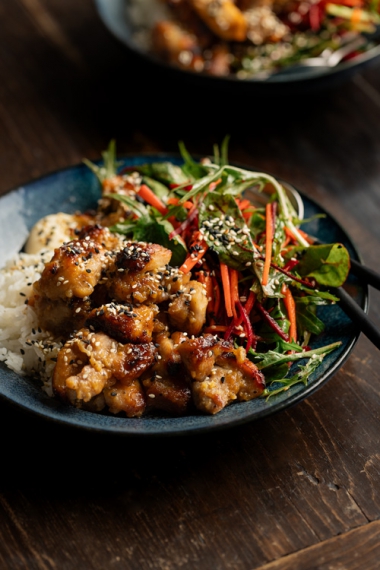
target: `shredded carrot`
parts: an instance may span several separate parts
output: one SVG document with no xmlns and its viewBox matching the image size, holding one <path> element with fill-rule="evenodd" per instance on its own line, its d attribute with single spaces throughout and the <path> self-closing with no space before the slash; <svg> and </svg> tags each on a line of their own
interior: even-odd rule
<svg viewBox="0 0 380 570">
<path fill-rule="evenodd" d="M 265 286 L 268 282 L 269 272 L 271 261 L 272 253 L 273 235 L 272 212 L 272 208 L 270 202 L 266 206 L 266 244 L 265 259 L 262 280 L 262 284 Z"/>
<path fill-rule="evenodd" d="M 169 199 L 168 197 L 167 204 L 170 205 L 177 205 L 179 201 L 179 198 L 175 197 L 170 197 Z M 191 209 L 194 205 L 193 202 L 189 201 L 187 201 L 183 203 L 182 206 L 187 209 Z"/>
<path fill-rule="evenodd" d="M 291 341 L 297 342 L 297 334 L 296 311 L 296 307 L 294 299 L 290 290 L 288 287 L 285 286 L 281 289 L 284 294 L 284 303 L 287 311 L 290 324 L 289 333 L 289 337 Z"/>
<path fill-rule="evenodd" d="M 314 241 L 307 233 L 302 230 L 301 231 L 298 227 L 298 231 L 299 233 L 308 243 L 312 244 L 315 242 Z M 297 238 L 288 227 L 285 227 L 285 232 L 288 237 L 295 242 L 299 243 Z"/>
<path fill-rule="evenodd" d="M 236 320 L 238 316 L 236 308 L 236 304 L 239 302 L 238 279 L 238 274 L 237 270 L 231 268 L 229 269 L 230 275 L 231 298 L 231 307 L 233 314 L 235 320 Z"/>
<path fill-rule="evenodd" d="M 182 273 L 188 273 L 202 258 L 206 252 L 208 248 L 206 241 L 202 238 L 199 231 L 195 233 L 193 239 L 191 243 L 190 248 L 191 253 L 187 257 L 185 261 L 179 269 Z"/>
<path fill-rule="evenodd" d="M 221 178 L 220 178 L 215 181 L 210 183 L 209 186 L 209 190 L 212 191 L 213 191 L 222 180 Z"/>
<path fill-rule="evenodd" d="M 240 210 L 243 210 L 247 208 L 252 207 L 252 206 L 251 202 L 247 199 L 238 200 L 237 198 L 236 202 L 239 207 Z"/>
<path fill-rule="evenodd" d="M 227 330 L 227 326 L 221 325 L 212 325 L 210 326 L 205 328 L 204 331 L 204 332 L 209 333 L 224 332 Z"/>
<path fill-rule="evenodd" d="M 230 278 L 229 269 L 227 265 L 221 262 L 220 264 L 221 276 L 223 288 L 226 313 L 228 317 L 233 317 L 233 312 L 231 304 L 231 293 Z"/>
<path fill-rule="evenodd" d="M 354 7 L 356 8 L 353 8 L 350 20 L 352 25 L 355 26 L 360 23 L 362 14 L 362 10 L 360 8 Z"/>
<path fill-rule="evenodd" d="M 221 293 L 218 281 L 215 277 L 212 278 L 213 286 L 213 290 L 214 302 L 213 309 L 214 315 L 217 315 L 219 311 L 221 298 Z"/>
<path fill-rule="evenodd" d="M 142 184 L 137 194 L 144 200 L 159 211 L 161 214 L 165 215 L 168 211 L 166 207 L 162 202 L 146 184 Z"/>
</svg>

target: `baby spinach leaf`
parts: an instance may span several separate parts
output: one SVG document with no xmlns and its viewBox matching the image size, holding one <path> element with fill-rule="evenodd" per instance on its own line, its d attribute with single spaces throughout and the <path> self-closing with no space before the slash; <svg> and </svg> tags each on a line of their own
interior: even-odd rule
<svg viewBox="0 0 380 570">
<path fill-rule="evenodd" d="M 339 287 L 344 283 L 348 275 L 350 267 L 350 258 L 347 249 L 341 244 L 326 244 L 311 246 L 303 250 L 302 256 L 297 267 L 297 273 L 303 277 L 308 277 L 313 278 L 321 285 L 329 287 Z"/>
<path fill-rule="evenodd" d="M 234 198 L 230 196 L 221 195 L 217 192 L 209 192 L 204 199 L 199 210 L 199 226 L 209 247 L 218 253 L 219 257 L 222 262 L 235 269 L 240 270 L 253 266 L 253 262 L 256 252 L 250 236 L 249 231 Z"/>
</svg>

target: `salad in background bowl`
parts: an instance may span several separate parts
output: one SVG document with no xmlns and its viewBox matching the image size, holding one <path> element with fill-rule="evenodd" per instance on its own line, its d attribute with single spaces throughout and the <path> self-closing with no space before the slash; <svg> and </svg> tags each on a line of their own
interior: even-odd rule
<svg viewBox="0 0 380 570">
<path fill-rule="evenodd" d="M 96 0 L 99 14 L 110 31 L 131 49 L 149 61 L 168 69 L 173 69 L 187 77 L 202 77 L 215 82 L 251 84 L 297 82 L 354 71 L 363 64 L 374 60 L 380 53 L 378 42 L 378 27 L 380 23 L 379 6 L 367 0 L 339 0 L 335 2 L 303 0 L 225 0 L 218 2 L 207 0 Z M 301 61 L 333 53 L 354 41 L 352 50 L 348 49 L 340 62 L 330 68 L 313 66 L 301 70 L 297 67 Z"/>
</svg>

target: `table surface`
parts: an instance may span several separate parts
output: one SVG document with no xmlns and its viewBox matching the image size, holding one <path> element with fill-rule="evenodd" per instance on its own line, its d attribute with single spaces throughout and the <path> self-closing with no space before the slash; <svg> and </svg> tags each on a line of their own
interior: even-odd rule
<svg viewBox="0 0 380 570">
<path fill-rule="evenodd" d="M 5 402 L 0 402 L 0 430 L 4 433 L 0 482 L 0 567 L 10 569 L 216 569 L 224 570 L 371 569 L 379 568 L 380 550 L 380 354 L 362 334 L 347 361 L 329 382 L 303 402 L 274 416 L 218 433 L 152 441 L 93 434 L 45 422 Z M 260 168 L 294 184 L 330 212 L 351 235 L 367 265 L 377 270 L 380 242 L 380 64 L 375 64 L 328 90 L 262 100 L 250 95 L 203 91 L 145 75 L 140 64 L 105 29 L 91 0 L 14 0 L 0 4 L 0 194 L 31 179 L 80 162 L 84 156 L 96 160 L 112 138 L 116 138 L 119 154 L 163 151 L 176 152 L 181 139 L 192 154 L 210 154 L 214 144 L 230 134 L 229 159 Z M 373 291 L 370 297 L 370 316 L 380 326 L 380 293 Z"/>
</svg>

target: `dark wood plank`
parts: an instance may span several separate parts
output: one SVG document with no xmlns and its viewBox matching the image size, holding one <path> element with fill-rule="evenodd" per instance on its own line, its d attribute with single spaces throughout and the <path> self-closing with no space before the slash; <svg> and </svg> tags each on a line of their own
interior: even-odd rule
<svg viewBox="0 0 380 570">
<path fill-rule="evenodd" d="M 315 568 L 319 570 L 339 570 L 343 568 L 346 570 L 360 570 L 364 568 L 371 570 L 376 570 L 378 567 L 378 562 L 380 558 L 380 547 L 379 538 L 380 524 L 378 520 L 373 523 L 334 538 L 264 566 L 260 567 L 260 570 L 299 570 Z"/>
<path fill-rule="evenodd" d="M 0 544 L 0 566 L 9 569 L 139 568 L 172 570 L 180 568 L 252 570 L 268 563 L 285 564 L 299 551 L 300 568 L 308 568 L 304 552 L 332 552 L 334 542 L 343 558 L 363 535 L 365 568 L 374 568 L 379 554 L 373 546 L 379 510 L 380 357 L 367 340 L 361 337 L 348 361 L 332 380 L 309 399 L 275 417 L 216 434 L 170 440 L 138 441 L 71 430 L 28 415 L 4 402 L 0 404 L 0 424 L 3 434 L 3 469 L 0 475 L 0 522 L 4 539 Z M 2 3 L 0 10 L 0 193 L 42 174 L 79 162 L 83 157 L 96 158 L 114 136 L 120 152 L 175 151 L 181 139 L 193 154 L 207 154 L 227 134 L 231 134 L 230 159 L 270 172 L 289 181 L 323 205 L 351 233 L 366 262 L 376 269 L 379 245 L 380 157 L 379 65 L 326 92 L 299 97 L 267 99 L 180 88 L 145 74 L 144 70 L 104 28 L 91 1 L 20 0 Z M 380 293 L 372 294 L 371 315 L 380 324 Z M 179 98 L 180 112 L 172 112 Z"/>
</svg>

